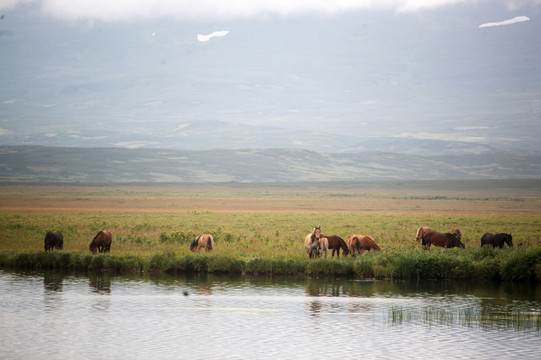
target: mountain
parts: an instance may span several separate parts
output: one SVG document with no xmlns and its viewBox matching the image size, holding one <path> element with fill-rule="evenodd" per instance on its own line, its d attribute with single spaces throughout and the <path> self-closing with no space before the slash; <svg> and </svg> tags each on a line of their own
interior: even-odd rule
<svg viewBox="0 0 541 360">
<path fill-rule="evenodd" d="M 161 149 L 71 148 L 32 146 L 0 146 L 0 182 L 21 181 L 26 182 L 249 182 L 352 181 L 381 180 L 442 180 L 465 179 L 541 179 L 541 156 L 514 155 L 509 153 L 444 156 L 422 156 L 376 152 L 344 153 L 321 153 L 299 149 L 251 149 L 194 151 Z"/>
<path fill-rule="evenodd" d="M 510 152 L 519 157 L 541 154 L 538 138 L 541 131 L 541 59 L 539 7 L 521 8 L 524 13 L 503 6 L 501 2 L 482 2 L 444 7 L 422 12 L 360 11 L 328 16 L 310 14 L 217 20 L 181 19 L 171 16 L 119 21 L 67 21 L 48 16 L 32 1 L 22 6 L 3 13 L 0 22 L 0 145 L 42 145 L 58 147 L 174 149 L 178 150 L 243 149 L 297 149 L 320 153 L 390 152 L 406 155 L 465 155 Z M 506 26 L 479 28 L 482 23 L 511 18 L 527 14 L 529 21 Z M 208 34 L 218 30 L 228 30 L 228 35 L 203 42 L 197 41 L 197 34 Z"/>
</svg>

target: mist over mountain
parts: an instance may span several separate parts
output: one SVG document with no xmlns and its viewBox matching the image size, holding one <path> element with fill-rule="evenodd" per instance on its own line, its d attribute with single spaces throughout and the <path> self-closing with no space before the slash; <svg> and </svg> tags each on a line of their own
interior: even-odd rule
<svg viewBox="0 0 541 360">
<path fill-rule="evenodd" d="M 306 13 L 284 16 L 270 14 L 256 17 L 209 19 L 189 19 L 166 16 L 117 21 L 61 19 L 46 15 L 35 3 L 4 10 L 0 22 L 0 145 L 42 145 L 67 147 L 154 148 L 182 150 L 241 149 L 300 149 L 322 154 L 381 152 L 409 155 L 461 155 L 506 153 L 523 156 L 540 155 L 539 138 L 541 131 L 541 26 L 539 5 L 512 9 L 499 2 L 480 1 L 416 12 L 354 11 L 331 15 Z M 528 21 L 502 26 L 478 27 L 483 24 L 512 18 L 527 15 Z M 199 42 L 197 34 L 211 34 L 216 31 L 230 31 L 225 35 Z"/>
</svg>

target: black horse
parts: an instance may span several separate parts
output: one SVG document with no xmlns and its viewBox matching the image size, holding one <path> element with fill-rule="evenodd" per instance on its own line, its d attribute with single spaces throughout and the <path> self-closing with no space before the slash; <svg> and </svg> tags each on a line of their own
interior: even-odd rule
<svg viewBox="0 0 541 360">
<path fill-rule="evenodd" d="M 509 247 L 513 247 L 512 239 L 512 235 L 511 234 L 503 233 L 492 234 L 487 232 L 481 238 L 481 246 L 487 245 L 491 246 L 492 244 L 493 248 L 500 247 L 498 248 L 503 248 L 505 242 Z"/>
<path fill-rule="evenodd" d="M 63 247 L 63 236 L 61 232 L 57 231 L 48 231 L 45 236 L 44 241 L 44 247 L 45 251 L 49 252 L 52 249 L 56 248 L 60 251 Z"/>
</svg>

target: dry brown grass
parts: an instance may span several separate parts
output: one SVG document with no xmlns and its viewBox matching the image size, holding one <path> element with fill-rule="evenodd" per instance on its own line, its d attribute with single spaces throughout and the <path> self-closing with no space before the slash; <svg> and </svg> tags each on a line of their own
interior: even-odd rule
<svg viewBox="0 0 541 360">
<path fill-rule="evenodd" d="M 118 213 L 126 212 L 135 213 L 182 213 L 188 210 L 206 210 L 222 212 L 268 212 L 369 213 L 373 212 L 384 213 L 491 214 L 512 214 L 537 215 L 541 214 L 541 193 L 516 190 L 512 192 L 499 193 L 488 190 L 484 192 L 474 191 L 445 191 L 377 189 L 370 190 L 312 189 L 290 189 L 256 188 L 242 189 L 219 187 L 146 186 L 68 186 L 6 185 L 0 187 L 0 211 L 7 213 L 92 213 L 103 211 Z"/>
</svg>

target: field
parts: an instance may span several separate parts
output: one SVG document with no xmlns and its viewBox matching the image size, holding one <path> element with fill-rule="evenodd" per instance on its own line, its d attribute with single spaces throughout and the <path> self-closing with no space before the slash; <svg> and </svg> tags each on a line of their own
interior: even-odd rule
<svg viewBox="0 0 541 360">
<path fill-rule="evenodd" d="M 541 279 L 541 192 L 537 181 L 495 182 L 470 182 L 460 183 L 420 182 L 358 183 L 223 184 L 101 185 L 94 184 L 64 185 L 59 184 L 39 185 L 3 184 L 0 188 L 0 266 L 39 267 L 64 267 L 82 269 L 102 269 L 164 271 L 228 271 L 309 274 L 345 274 L 363 277 L 410 278 L 416 276 L 447 278 Z M 345 238 L 351 233 L 371 235 L 382 248 L 381 253 L 369 253 L 357 258 L 323 259 L 309 262 L 303 247 L 303 239 L 316 226 L 321 226 L 323 234 L 335 234 Z M 415 240 L 416 229 L 423 224 L 443 233 L 457 227 L 461 229 L 466 249 L 433 249 L 424 252 Z M 512 233 L 514 249 L 480 249 L 480 237 L 486 231 Z M 94 235 L 103 228 L 114 233 L 111 254 L 91 256 L 88 246 Z M 188 248 L 191 241 L 203 231 L 215 235 L 216 249 L 212 254 L 192 254 Z M 64 250 L 52 254 L 43 252 L 43 238 L 46 230 L 60 230 L 64 236 Z"/>
</svg>

